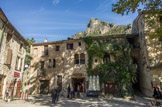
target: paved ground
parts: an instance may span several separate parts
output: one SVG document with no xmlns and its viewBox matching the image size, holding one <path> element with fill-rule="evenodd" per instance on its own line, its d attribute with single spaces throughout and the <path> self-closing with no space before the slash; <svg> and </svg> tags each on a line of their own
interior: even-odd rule
<svg viewBox="0 0 162 107">
<path fill-rule="evenodd" d="M 87 97 L 81 98 L 69 99 L 61 97 L 60 98 L 58 103 L 54 105 L 54 104 L 51 103 L 51 97 L 48 95 L 36 95 L 38 96 L 34 96 L 30 97 L 28 101 L 20 100 L 16 100 L 9 102 L 5 102 L 1 100 L 0 103 L 0 107 L 150 107 L 150 105 L 148 101 L 143 98 L 139 97 L 135 97 L 135 100 L 127 100 L 120 98 L 107 99 L 101 98 L 97 98 Z"/>
</svg>

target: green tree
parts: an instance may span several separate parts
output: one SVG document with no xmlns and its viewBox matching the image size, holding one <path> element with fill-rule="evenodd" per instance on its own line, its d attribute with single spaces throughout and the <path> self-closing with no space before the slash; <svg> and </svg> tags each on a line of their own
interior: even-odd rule
<svg viewBox="0 0 162 107">
<path fill-rule="evenodd" d="M 29 53 L 30 53 L 30 48 L 31 44 L 35 42 L 34 38 L 28 39 L 30 38 L 25 39 L 28 41 L 29 45 L 28 47 L 27 45 L 26 52 Z M 25 63 L 29 65 L 32 58 L 30 57 L 32 56 L 26 55 L 25 62 Z"/>
<path fill-rule="evenodd" d="M 153 28 L 152 26 L 156 23 L 157 20 L 152 19 L 153 20 L 149 20 L 152 18 L 149 17 L 155 16 L 155 12 L 157 15 L 161 15 L 159 14 L 162 13 L 162 1 L 160 0 L 119 0 L 116 4 L 112 4 L 112 7 L 113 5 L 112 11 L 118 14 L 124 15 L 125 14 L 129 15 L 127 14 L 130 12 L 134 13 L 138 8 L 141 5 L 145 8 L 143 9 L 149 11 L 149 13 L 147 17 L 149 19 L 148 25 L 149 23 L 149 26 Z M 156 38 L 157 37 L 162 36 L 162 22 L 160 22 L 160 26 L 156 28 L 155 32 L 152 34 L 151 35 L 152 38 Z M 157 16 L 159 20 L 159 18 L 161 16 Z"/>
<path fill-rule="evenodd" d="M 29 38 L 26 39 L 31 46 L 32 43 L 36 43 L 35 42 L 34 38 L 29 39 Z M 27 51 L 29 54 L 30 52 L 30 46 L 27 46 L 26 52 Z"/>
</svg>

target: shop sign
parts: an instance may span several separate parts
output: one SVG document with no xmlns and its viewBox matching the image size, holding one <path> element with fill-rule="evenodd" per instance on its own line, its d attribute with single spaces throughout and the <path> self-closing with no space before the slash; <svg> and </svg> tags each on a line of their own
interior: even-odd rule
<svg viewBox="0 0 162 107">
<path fill-rule="evenodd" d="M 14 72 L 14 77 L 20 77 L 20 73 L 16 72 Z"/>
</svg>

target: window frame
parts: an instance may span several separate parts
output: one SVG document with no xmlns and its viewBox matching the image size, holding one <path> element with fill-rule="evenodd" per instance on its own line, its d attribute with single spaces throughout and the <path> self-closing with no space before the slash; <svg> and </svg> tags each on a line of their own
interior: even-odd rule
<svg viewBox="0 0 162 107">
<path fill-rule="evenodd" d="M 55 51 L 60 51 L 60 46 L 56 46 Z"/>
<path fill-rule="evenodd" d="M 76 54 L 74 56 L 74 64 L 79 64 L 80 62 L 79 58 L 79 54 Z M 75 56 L 77 55 L 77 57 Z"/>
<path fill-rule="evenodd" d="M 85 54 L 83 53 L 81 53 L 80 56 L 80 64 L 85 64 Z M 84 55 L 83 59 L 81 56 L 81 55 Z"/>
<path fill-rule="evenodd" d="M 55 68 L 56 68 L 56 59 L 54 57 L 53 62 L 53 63 L 52 67 Z"/>
<path fill-rule="evenodd" d="M 75 48 L 74 47 L 73 43 L 67 43 L 67 50 L 71 50 Z"/>
<path fill-rule="evenodd" d="M 82 43 L 80 42 L 79 41 L 78 46 L 82 46 Z"/>
</svg>

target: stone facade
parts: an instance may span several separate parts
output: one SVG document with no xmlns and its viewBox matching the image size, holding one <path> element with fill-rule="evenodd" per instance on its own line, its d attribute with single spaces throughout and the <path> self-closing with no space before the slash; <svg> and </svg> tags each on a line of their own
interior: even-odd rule
<svg viewBox="0 0 162 107">
<path fill-rule="evenodd" d="M 49 90 L 53 89 L 54 87 L 58 86 L 58 76 L 61 76 L 62 79 L 60 84 L 61 84 L 62 89 L 66 89 L 66 87 L 68 83 L 71 84 L 72 82 L 72 78 L 77 78 L 84 79 L 84 82 L 82 82 L 85 86 L 86 84 L 85 80 L 86 81 L 88 81 L 87 76 L 86 70 L 87 62 L 88 57 L 85 50 L 85 43 L 81 40 L 67 40 L 63 41 L 51 42 L 39 43 L 33 44 L 31 47 L 31 53 L 33 57 L 33 59 L 31 62 L 31 67 L 30 74 L 32 74 L 31 78 L 33 78 L 29 81 L 33 81 L 37 84 L 31 87 L 35 87 L 33 93 L 34 94 L 41 93 L 40 91 L 41 81 L 46 80 L 50 81 L 49 82 Z M 74 55 L 78 56 L 76 55 L 80 56 L 78 58 L 79 62 L 76 61 L 74 57 L 76 56 Z M 85 61 L 81 63 L 81 54 L 83 55 L 83 59 Z M 40 76 L 39 72 L 44 72 L 44 76 Z M 41 62 L 43 62 L 43 65 L 41 65 Z M 72 46 L 70 49 L 70 45 Z M 46 54 L 46 50 L 47 48 L 47 52 Z"/>
<path fill-rule="evenodd" d="M 9 94 L 15 95 L 20 91 L 17 87 L 18 85 L 18 81 L 21 81 L 23 77 L 22 76 L 23 71 L 24 67 L 24 63 L 26 52 L 26 50 L 25 49 L 28 44 L 28 43 L 22 36 L 14 27 L 8 20 L 2 10 L 0 8 L 0 34 L 1 38 L 0 51 L 0 82 L 1 88 L 0 90 L 2 98 L 6 97 L 5 96 L 5 92 L 9 90 L 10 90 Z M 10 89 L 9 87 L 10 85 Z"/>
<path fill-rule="evenodd" d="M 58 86 L 59 77 L 60 75 L 62 79 L 61 82 L 61 86 L 63 91 L 67 89 L 67 84 L 75 84 L 75 80 L 83 79 L 80 82 L 84 87 L 83 91 L 86 91 L 88 83 L 88 75 L 86 71 L 87 66 L 88 62 L 88 55 L 86 49 L 86 45 L 83 40 L 84 39 L 71 39 L 69 40 L 59 41 L 49 42 L 39 43 L 35 43 L 31 45 L 31 54 L 33 58 L 31 62 L 30 75 L 31 75 L 29 79 L 27 81 L 29 84 L 29 89 L 31 94 L 37 94 L 41 93 L 43 81 L 45 82 L 46 80 L 46 84 L 48 84 L 44 90 L 48 90 L 48 92 L 52 89 Z M 134 39 L 138 36 L 132 35 L 113 35 L 111 36 L 101 36 L 97 38 L 101 40 L 101 41 L 105 40 L 123 38 L 127 38 L 128 40 L 133 39 Z M 98 64 L 101 59 L 95 58 L 93 60 L 93 69 Z M 137 49 L 132 49 L 132 56 L 136 56 L 136 52 L 138 55 L 138 49 L 136 48 Z M 67 49 L 69 48 L 68 46 L 69 44 L 73 44 L 73 48 L 71 49 Z M 131 45 L 135 45 L 132 42 Z M 41 63 L 41 62 L 43 62 L 43 67 Z M 55 63 L 55 66 L 52 65 Z M 94 60 L 98 60 L 97 62 Z M 77 63 L 77 58 L 78 60 L 78 62 Z M 77 57 L 78 54 L 78 59 Z"/>
<path fill-rule="evenodd" d="M 48 93 L 49 91 L 57 86 L 61 87 L 63 91 L 67 89 L 67 84 L 71 84 L 75 83 L 75 80 L 80 81 L 84 87 L 84 92 L 87 87 L 87 84 L 88 78 L 86 70 L 88 62 L 88 56 L 86 50 L 86 46 L 83 40 L 81 39 L 69 39 L 71 40 L 57 41 L 52 42 L 36 43 L 32 44 L 31 48 L 31 52 L 33 59 L 31 62 L 30 78 L 26 81 L 29 83 L 29 89 L 31 94 L 36 94 L 41 93 L 46 91 Z M 141 91 L 146 95 L 148 96 L 152 96 L 152 90 L 151 81 L 153 80 L 154 83 L 158 83 L 159 84 L 161 80 L 161 71 L 162 71 L 160 66 L 156 67 L 156 66 L 153 67 L 151 63 L 154 62 L 158 62 L 155 60 L 158 60 L 161 64 L 161 54 L 162 50 L 161 46 L 161 42 L 155 41 L 149 38 L 148 32 L 146 30 L 146 25 L 145 21 L 143 17 L 143 13 L 139 12 L 139 14 L 133 23 L 132 34 L 126 34 L 106 36 L 101 36 L 95 37 L 103 41 L 104 40 L 123 38 L 127 39 L 130 44 L 131 48 L 131 56 L 133 60 L 134 63 L 137 64 L 137 77 L 138 83 L 134 84 L 134 88 L 140 87 L 137 89 Z M 94 61 L 98 58 L 94 58 L 93 67 L 93 68 L 98 64 Z M 81 64 L 81 59 L 83 58 L 85 62 Z M 73 48 L 71 50 L 71 46 L 72 44 Z M 151 55 L 154 54 L 155 56 Z"/>
<path fill-rule="evenodd" d="M 135 20 L 134 20 L 133 24 L 133 28 L 132 33 L 135 34 L 139 34 L 138 42 L 140 45 L 140 54 L 139 59 L 141 60 L 139 64 L 140 65 L 139 68 L 141 72 L 139 72 L 140 80 L 140 85 L 142 92 L 146 94 L 151 96 L 152 94 L 152 90 L 151 92 L 152 86 L 151 81 L 153 81 L 154 86 L 157 84 L 161 84 L 161 88 L 162 86 L 162 67 L 160 67 L 162 63 L 162 40 L 161 42 L 158 38 L 154 39 L 151 39 L 151 32 L 155 30 L 153 28 L 157 28 L 156 27 L 156 26 L 160 26 L 160 21 L 160 17 L 151 17 L 155 19 L 159 19 L 153 26 L 154 27 L 152 28 L 149 27 L 146 21 L 149 19 L 145 18 L 149 13 L 150 12 L 144 11 L 141 12 L 139 9 L 139 14 Z"/>
</svg>

